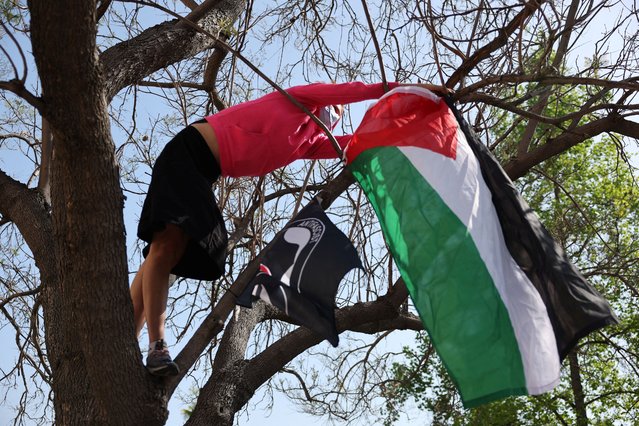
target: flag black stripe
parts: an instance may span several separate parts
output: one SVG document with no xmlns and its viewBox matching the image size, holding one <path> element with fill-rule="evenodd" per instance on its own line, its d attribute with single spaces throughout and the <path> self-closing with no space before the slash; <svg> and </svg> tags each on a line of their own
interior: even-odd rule
<svg viewBox="0 0 639 426">
<path fill-rule="evenodd" d="M 562 361 L 576 344 L 578 340 L 591 332 L 607 325 L 619 323 L 607 302 L 570 261 L 563 250 L 550 234 L 516 189 L 513 183 L 488 148 L 479 142 L 474 133 L 449 98 L 447 101 L 479 162 L 483 177 L 492 194 L 493 200 L 507 246 L 512 256 L 526 274 L 539 293 L 546 306 L 554 330 L 560 356 Z"/>
</svg>

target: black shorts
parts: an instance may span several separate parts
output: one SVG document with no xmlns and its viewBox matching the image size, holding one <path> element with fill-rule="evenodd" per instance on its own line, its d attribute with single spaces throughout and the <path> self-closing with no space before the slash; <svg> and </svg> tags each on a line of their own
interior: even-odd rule
<svg viewBox="0 0 639 426">
<path fill-rule="evenodd" d="M 202 136 L 195 128 L 188 126 L 174 137 L 165 147 L 157 159 L 153 169 L 151 181 L 141 214 L 138 230 L 138 237 L 150 244 L 154 233 L 164 229 L 167 224 L 174 224 L 182 228 L 189 238 L 186 250 L 182 258 L 171 272 L 177 276 L 205 280 L 215 280 L 223 274 L 228 240 L 226 228 L 212 191 L 212 184 L 220 177 L 220 167 Z M 143 251 L 145 258 L 149 250 L 148 244 Z"/>
</svg>

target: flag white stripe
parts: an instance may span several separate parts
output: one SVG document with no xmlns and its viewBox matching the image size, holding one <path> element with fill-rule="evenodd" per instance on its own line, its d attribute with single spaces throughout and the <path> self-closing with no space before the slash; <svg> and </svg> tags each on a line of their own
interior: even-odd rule
<svg viewBox="0 0 639 426">
<path fill-rule="evenodd" d="M 457 159 L 454 160 L 426 149 L 411 147 L 403 147 L 399 148 L 429 184 L 435 189 L 442 199 L 467 228 L 485 264 L 508 311 L 522 357 L 528 392 L 532 394 L 543 393 L 555 387 L 559 381 L 560 369 L 560 362 L 553 329 L 543 301 L 529 279 L 512 258 L 506 246 L 489 190 L 482 178 L 478 163 L 468 144 L 462 131 L 458 129 Z"/>
</svg>

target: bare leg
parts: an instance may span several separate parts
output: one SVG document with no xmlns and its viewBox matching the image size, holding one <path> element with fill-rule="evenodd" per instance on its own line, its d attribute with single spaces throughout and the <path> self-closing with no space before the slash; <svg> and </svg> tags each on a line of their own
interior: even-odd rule
<svg viewBox="0 0 639 426">
<path fill-rule="evenodd" d="M 135 276 L 130 288 L 134 311 L 134 321 L 136 332 L 136 337 L 139 337 L 142 327 L 144 326 L 145 320 L 143 293 L 142 289 L 143 273 L 145 262 L 143 262 L 140 266 L 138 271 Z"/>
<path fill-rule="evenodd" d="M 177 226 L 169 224 L 165 229 L 154 234 L 149 253 L 141 269 L 142 273 L 139 280 L 142 284 L 142 309 L 136 323 L 136 329 L 140 323 L 140 330 L 145 318 L 147 323 L 149 342 L 164 339 L 164 326 L 166 315 L 166 308 L 168 296 L 169 280 L 170 271 L 178 262 L 186 249 L 188 238 L 182 229 Z M 132 291 L 138 292 L 139 284 Z"/>
</svg>

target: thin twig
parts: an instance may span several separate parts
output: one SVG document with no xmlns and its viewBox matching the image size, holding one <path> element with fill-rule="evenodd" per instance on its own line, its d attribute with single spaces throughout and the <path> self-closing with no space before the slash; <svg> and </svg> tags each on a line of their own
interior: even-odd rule
<svg viewBox="0 0 639 426">
<path fill-rule="evenodd" d="M 23 73 L 22 77 L 18 78 L 18 72 L 12 60 L 10 60 L 11 64 L 14 69 L 16 79 L 18 79 L 23 85 L 27 78 L 27 61 L 23 51 L 20 45 L 14 35 L 12 34 L 4 23 L 5 22 L 0 22 L 4 31 L 11 39 L 17 48 L 22 60 L 23 66 Z M 2 49 L 5 54 L 10 59 L 9 55 L 7 53 L 4 49 Z"/>
<path fill-rule="evenodd" d="M 384 66 L 381 50 L 378 42 L 373 24 L 367 5 L 366 0 L 361 0 L 362 6 L 364 10 L 368 24 L 371 37 L 375 47 L 377 54 L 377 58 L 379 63 L 380 69 L 384 90 L 386 93 L 389 89 L 388 83 L 387 81 Z"/>
<path fill-rule="evenodd" d="M 463 79 L 464 79 L 469 72 L 482 61 L 490 56 L 496 50 L 506 44 L 509 38 L 517 29 L 521 28 L 524 22 L 535 12 L 536 12 L 546 0 L 531 0 L 523 5 L 523 9 L 504 27 L 499 31 L 499 35 L 484 46 L 480 48 L 471 56 L 461 64 L 448 80 L 446 86 L 453 87 Z"/>
<path fill-rule="evenodd" d="M 23 292 L 15 293 L 5 298 L 1 299 L 0 300 L 0 308 L 4 308 L 5 305 L 15 299 L 27 296 L 31 296 L 39 293 L 41 288 L 39 285 L 38 287 L 32 290 L 25 291 Z"/>
<path fill-rule="evenodd" d="M 306 175 L 302 186 L 298 196 L 296 202 L 292 216 L 294 217 L 297 213 L 302 201 L 304 195 L 311 175 L 317 160 L 313 160 L 310 165 L 307 175 Z"/>
</svg>

